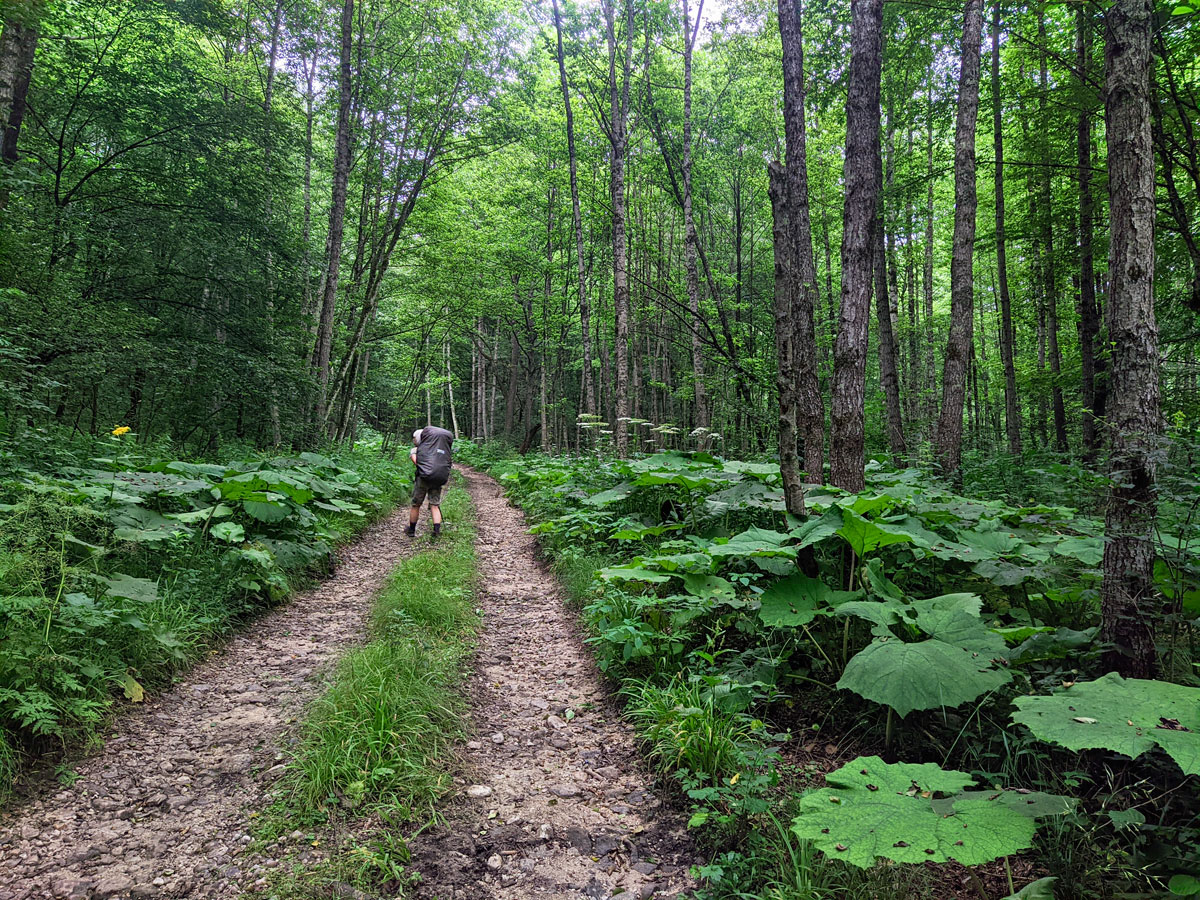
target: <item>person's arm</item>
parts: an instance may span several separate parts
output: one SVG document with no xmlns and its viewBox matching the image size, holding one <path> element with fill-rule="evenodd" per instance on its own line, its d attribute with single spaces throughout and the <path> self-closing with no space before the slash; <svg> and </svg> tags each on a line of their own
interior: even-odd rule
<svg viewBox="0 0 1200 900">
<path fill-rule="evenodd" d="M 414 446 L 410 452 L 410 459 L 414 466 L 417 464 L 417 448 Z"/>
</svg>

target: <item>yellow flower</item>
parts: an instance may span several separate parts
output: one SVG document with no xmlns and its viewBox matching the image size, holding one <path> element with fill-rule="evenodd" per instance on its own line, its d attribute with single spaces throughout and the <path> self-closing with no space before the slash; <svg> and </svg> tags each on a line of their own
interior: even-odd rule
<svg viewBox="0 0 1200 900">
<path fill-rule="evenodd" d="M 111 433 L 115 436 L 120 436 L 130 432 L 131 428 L 128 426 L 120 426 L 113 429 Z"/>
<path fill-rule="evenodd" d="M 740 773 L 736 773 L 729 781 L 730 785 L 736 785 L 740 779 Z"/>
</svg>

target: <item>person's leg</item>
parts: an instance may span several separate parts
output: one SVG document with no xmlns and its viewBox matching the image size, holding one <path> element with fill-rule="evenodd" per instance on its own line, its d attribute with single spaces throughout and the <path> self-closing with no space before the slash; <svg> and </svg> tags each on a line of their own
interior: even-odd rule
<svg viewBox="0 0 1200 900">
<path fill-rule="evenodd" d="M 440 534 L 442 522 L 442 516 L 440 508 L 440 502 L 442 490 L 440 486 L 429 489 L 428 496 L 433 526 L 433 533 L 435 537 Z"/>
<path fill-rule="evenodd" d="M 424 501 L 427 493 L 427 489 L 421 478 L 417 478 L 414 485 L 409 517 L 409 524 L 406 530 L 407 536 L 414 536 L 416 531 L 416 527 L 419 517 L 420 508 Z"/>
</svg>

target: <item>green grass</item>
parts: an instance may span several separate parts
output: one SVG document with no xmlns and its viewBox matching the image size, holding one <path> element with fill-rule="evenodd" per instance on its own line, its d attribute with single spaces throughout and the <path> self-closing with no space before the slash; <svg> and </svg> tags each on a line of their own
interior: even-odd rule
<svg viewBox="0 0 1200 900">
<path fill-rule="evenodd" d="M 436 815 L 435 803 L 451 786 L 454 744 L 465 735 L 466 701 L 460 688 L 478 624 L 472 589 L 476 572 L 469 498 L 459 487 L 449 490 L 442 507 L 447 523 L 439 541 L 418 537 L 418 552 L 400 563 L 373 607 L 368 643 L 344 656 L 333 672 L 328 690 L 309 709 L 279 800 L 255 829 L 260 839 L 270 839 L 295 829 L 361 817 L 375 818 L 367 833 L 332 849 L 331 856 L 315 866 L 296 865 L 281 874 L 270 895 L 281 898 L 313 896 L 311 891 L 339 882 L 367 891 L 399 891 L 407 878 L 404 835 L 421 827 Z"/>
</svg>

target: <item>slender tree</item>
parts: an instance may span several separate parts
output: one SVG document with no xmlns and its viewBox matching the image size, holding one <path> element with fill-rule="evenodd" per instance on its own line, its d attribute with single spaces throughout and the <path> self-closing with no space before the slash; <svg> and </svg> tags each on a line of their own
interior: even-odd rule
<svg viewBox="0 0 1200 900">
<path fill-rule="evenodd" d="M 552 5 L 556 35 L 556 55 L 565 112 L 570 186 L 572 205 L 572 224 L 576 252 L 577 286 L 579 297 L 581 333 L 582 337 L 583 397 L 584 412 L 590 415 L 596 415 L 595 389 L 592 373 L 592 348 L 589 303 L 587 293 L 585 256 L 578 174 L 578 163 L 576 147 L 574 119 L 564 53 L 561 19 L 557 0 L 552 0 Z"/>
<path fill-rule="evenodd" d="M 999 340 L 1004 376 L 1005 419 L 1008 453 L 1015 455 L 1021 454 L 1021 424 L 1015 372 L 1015 337 L 1013 325 L 1011 297 L 1009 292 L 1004 190 L 1004 150 L 1000 69 L 1000 32 L 1001 18 L 1000 1 L 996 0 L 993 6 L 991 39 L 992 43 L 991 66 L 992 92 L 993 138 L 995 158 L 994 173 L 997 273 L 1001 320 Z"/>
<path fill-rule="evenodd" d="M 973 262 L 977 206 L 975 140 L 979 97 L 980 61 L 983 0 L 967 0 L 964 17 L 955 141 L 955 214 L 951 269 L 951 325 L 943 371 L 943 390 L 937 437 L 939 461 L 944 473 L 958 476 L 961 462 L 966 376 L 972 353 L 974 313 L 973 292 Z"/>
<path fill-rule="evenodd" d="M 844 170 L 845 191 L 842 250 L 842 281 L 838 334 L 835 342 L 831 430 L 831 482 L 838 487 L 857 492 L 865 486 L 865 452 L 864 393 L 874 247 L 873 227 L 877 210 L 881 176 L 880 151 L 880 101 L 882 54 L 882 0 L 851 0 L 851 43 Z"/>
<path fill-rule="evenodd" d="M 1157 514 L 1156 461 L 1160 428 L 1158 333 L 1154 308 L 1155 167 L 1151 134 L 1150 99 L 1151 44 L 1153 13 L 1150 0 L 1117 0 L 1106 12 L 1105 85 L 1110 218 L 1108 322 L 1112 349 L 1109 421 L 1112 447 L 1111 467 L 1112 485 L 1106 515 L 1106 533 L 1101 594 L 1102 620 L 1101 639 L 1113 648 L 1105 655 L 1106 666 L 1128 677 L 1154 678 L 1157 668 L 1153 620 L 1153 566 L 1155 554 L 1151 540 Z"/>
</svg>

